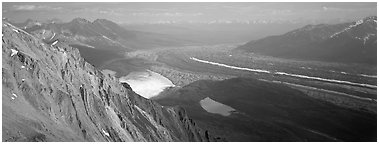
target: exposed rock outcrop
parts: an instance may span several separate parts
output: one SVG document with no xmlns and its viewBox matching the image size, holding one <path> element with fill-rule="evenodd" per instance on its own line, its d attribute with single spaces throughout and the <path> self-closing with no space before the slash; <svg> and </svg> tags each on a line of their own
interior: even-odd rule
<svg viewBox="0 0 379 144">
<path fill-rule="evenodd" d="M 46 43 L 34 36 L 6 22 L 3 22 L 2 53 L 2 117 L 2 135 L 3 141 L 213 141 L 218 140 L 206 131 L 196 126 L 183 109 L 178 107 L 164 107 L 152 101 L 135 94 L 128 85 L 119 83 L 117 78 L 108 75 L 104 75 L 81 57 L 78 50 L 69 46 L 63 42 L 57 41 Z"/>
</svg>

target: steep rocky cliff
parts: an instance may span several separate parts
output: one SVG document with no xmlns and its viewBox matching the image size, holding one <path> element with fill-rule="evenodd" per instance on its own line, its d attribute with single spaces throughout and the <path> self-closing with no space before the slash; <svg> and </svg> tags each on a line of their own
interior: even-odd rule
<svg viewBox="0 0 379 144">
<path fill-rule="evenodd" d="M 182 108 L 176 107 L 164 107 L 133 92 L 127 84 L 120 84 L 116 78 L 109 75 L 104 75 L 81 57 L 78 50 L 69 46 L 63 42 L 57 41 L 46 43 L 40 39 L 6 22 L 3 21 L 2 44 L 2 141 L 214 141 L 221 140 L 210 135 L 207 131 L 197 127 Z"/>
</svg>

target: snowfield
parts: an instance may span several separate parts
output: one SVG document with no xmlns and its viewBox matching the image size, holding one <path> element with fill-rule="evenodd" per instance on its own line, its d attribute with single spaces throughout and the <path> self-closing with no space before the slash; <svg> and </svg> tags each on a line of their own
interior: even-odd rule
<svg viewBox="0 0 379 144">
<path fill-rule="evenodd" d="M 138 72 L 132 72 L 126 76 L 119 79 L 121 83 L 128 83 L 135 92 L 140 95 L 146 98 L 150 98 L 156 96 L 166 88 L 175 86 L 170 80 L 163 76 L 159 74 L 149 70 L 148 71 Z"/>
</svg>

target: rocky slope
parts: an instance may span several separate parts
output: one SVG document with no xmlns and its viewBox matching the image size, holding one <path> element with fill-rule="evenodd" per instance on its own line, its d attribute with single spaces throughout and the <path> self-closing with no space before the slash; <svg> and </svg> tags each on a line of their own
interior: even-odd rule
<svg viewBox="0 0 379 144">
<path fill-rule="evenodd" d="M 377 17 L 373 16 L 359 20 L 355 22 L 332 25 L 325 24 L 315 25 L 308 25 L 302 28 L 291 31 L 282 35 L 272 36 L 249 42 L 236 49 L 241 51 L 250 52 L 279 57 L 309 60 L 316 60 L 336 62 L 357 63 L 376 64 L 377 43 L 376 38 L 377 28 L 376 30 L 377 21 L 376 23 Z"/>
<path fill-rule="evenodd" d="M 216 141 L 222 139 L 213 137 L 209 132 L 198 127 L 186 114 L 183 108 L 175 107 L 164 107 L 152 101 L 135 94 L 128 85 L 120 84 L 116 78 L 103 74 L 88 63 L 81 57 L 78 50 L 69 46 L 65 43 L 57 40 L 49 43 L 41 40 L 42 35 L 32 35 L 8 23 L 3 21 L 2 42 L 2 126 L 2 141 Z"/>
</svg>

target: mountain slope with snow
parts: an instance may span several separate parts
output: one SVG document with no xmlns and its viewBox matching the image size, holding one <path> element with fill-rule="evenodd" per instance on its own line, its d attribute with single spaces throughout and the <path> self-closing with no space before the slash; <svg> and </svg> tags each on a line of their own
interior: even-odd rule
<svg viewBox="0 0 379 144">
<path fill-rule="evenodd" d="M 309 60 L 329 61 L 333 62 L 356 63 L 376 64 L 377 41 L 376 40 L 377 31 L 376 27 L 377 23 L 376 16 L 370 16 L 355 22 L 332 25 L 323 24 L 317 25 L 308 25 L 304 27 L 287 33 L 282 35 L 272 36 L 249 42 L 237 48 L 238 50 L 279 57 Z"/>
<path fill-rule="evenodd" d="M 213 137 L 209 132 L 198 127 L 187 115 L 185 110 L 179 107 L 165 107 L 138 95 L 126 84 L 121 84 L 118 79 L 108 74 L 104 74 L 83 59 L 77 49 L 70 46 L 63 41 L 56 41 L 51 44 L 47 43 L 36 35 L 34 35 L 3 21 L 2 26 L 2 100 L 2 141 L 110 141 L 217 141 L 222 139 Z"/>
</svg>

